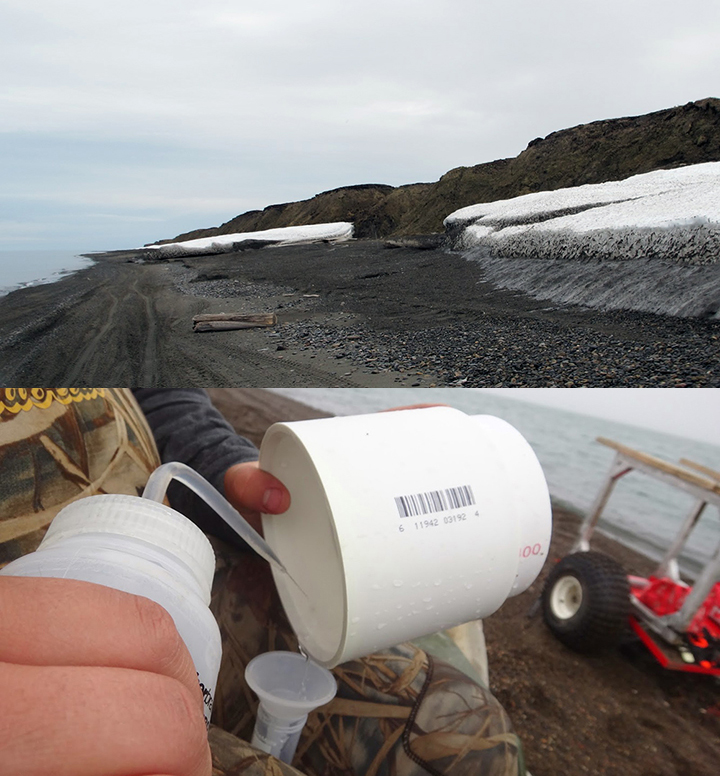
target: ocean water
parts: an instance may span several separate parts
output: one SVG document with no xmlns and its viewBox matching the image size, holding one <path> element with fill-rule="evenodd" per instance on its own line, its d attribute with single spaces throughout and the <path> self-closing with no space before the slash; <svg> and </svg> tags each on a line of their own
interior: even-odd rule
<svg viewBox="0 0 720 776">
<path fill-rule="evenodd" d="M 601 487 L 614 457 L 614 450 L 596 442 L 596 437 L 603 436 L 630 447 L 672 462 L 686 458 L 716 470 L 720 469 L 720 447 L 655 431 L 485 393 L 481 390 L 449 388 L 419 389 L 390 388 L 386 389 L 271 389 L 307 404 L 340 415 L 368 412 L 420 402 L 446 403 L 470 414 L 490 414 L 502 418 L 518 429 L 532 446 L 541 464 L 554 500 L 582 513 L 587 511 Z M 689 494 L 641 473 L 631 472 L 618 482 L 603 512 L 600 531 L 654 559 L 661 558 L 695 501 Z M 708 505 L 679 559 L 684 575 L 693 579 L 705 561 L 714 555 L 720 542 L 720 515 L 717 508 Z"/>
<path fill-rule="evenodd" d="M 78 252 L 63 250 L 35 250 L 33 251 L 0 251 L 0 296 L 5 294 L 17 288 L 45 283 L 54 282 L 69 273 L 91 265 L 93 260 L 80 256 Z"/>
</svg>

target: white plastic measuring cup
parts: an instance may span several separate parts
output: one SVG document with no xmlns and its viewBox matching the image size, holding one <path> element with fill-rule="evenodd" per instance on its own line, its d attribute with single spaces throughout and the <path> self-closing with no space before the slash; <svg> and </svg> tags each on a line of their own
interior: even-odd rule
<svg viewBox="0 0 720 776">
<path fill-rule="evenodd" d="M 491 614 L 509 597 L 525 590 L 537 576 L 547 556 L 551 530 L 551 509 L 547 486 L 537 458 L 521 434 L 503 420 L 488 416 L 469 416 L 453 408 L 441 407 L 276 424 L 267 431 L 260 450 L 260 467 L 276 476 L 288 487 L 292 499 L 289 511 L 281 516 L 263 515 L 264 536 L 298 585 L 272 570 L 285 611 L 306 653 L 326 668 L 401 642 Z"/>
<path fill-rule="evenodd" d="M 262 751 L 268 752 L 284 762 L 290 763 L 295 752 L 300 735 L 310 711 L 328 702 L 335 696 L 337 689 L 336 681 L 330 672 L 299 654 L 285 651 L 275 651 L 259 655 L 248 663 L 245 674 L 248 685 L 257 694 L 260 701 L 251 744 Z"/>
</svg>

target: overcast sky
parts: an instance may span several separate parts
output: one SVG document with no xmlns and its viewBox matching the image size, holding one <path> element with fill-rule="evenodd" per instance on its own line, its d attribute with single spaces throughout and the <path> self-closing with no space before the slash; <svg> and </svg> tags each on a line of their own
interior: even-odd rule
<svg viewBox="0 0 720 776">
<path fill-rule="evenodd" d="M 699 0 L 602 0 L 267 0 L 261 3 L 238 0 L 62 0 L 3 0 L 0 9 L 0 249 L 65 248 L 91 250 L 131 247 L 198 227 L 216 225 L 248 209 L 310 197 L 325 189 L 366 182 L 399 184 L 435 180 L 451 168 L 517 155 L 536 137 L 593 120 L 645 113 L 716 95 L 720 65 L 720 4 Z"/>
<path fill-rule="evenodd" d="M 508 398 L 547 405 L 568 411 L 580 413 L 651 429 L 720 446 L 720 390 L 715 388 L 705 389 L 639 389 L 635 388 L 593 389 L 586 390 L 553 388 L 539 389 L 512 388 L 508 389 L 482 389 Z"/>
</svg>

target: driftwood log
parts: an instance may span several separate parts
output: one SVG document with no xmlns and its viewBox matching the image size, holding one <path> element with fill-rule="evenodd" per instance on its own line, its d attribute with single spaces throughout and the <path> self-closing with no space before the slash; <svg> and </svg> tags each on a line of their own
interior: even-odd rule
<svg viewBox="0 0 720 776">
<path fill-rule="evenodd" d="M 250 314 L 232 313 L 220 313 L 216 314 L 203 314 L 193 317 L 193 331 L 200 332 L 232 330 L 273 326 L 277 321 L 277 316 L 273 313 Z"/>
</svg>

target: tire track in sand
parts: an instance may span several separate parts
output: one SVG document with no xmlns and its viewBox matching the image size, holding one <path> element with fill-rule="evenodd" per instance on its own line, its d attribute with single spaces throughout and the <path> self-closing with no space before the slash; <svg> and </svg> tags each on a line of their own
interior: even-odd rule
<svg viewBox="0 0 720 776">
<path fill-rule="evenodd" d="M 158 370 L 158 359 L 157 326 L 152 298 L 138 288 L 137 279 L 132 283 L 132 288 L 142 301 L 147 321 L 145 344 L 143 351 L 140 385 L 144 387 L 153 387 L 157 384 Z"/>
<path fill-rule="evenodd" d="M 103 324 L 84 346 L 67 377 L 68 384 L 74 384 L 93 375 L 96 370 L 96 364 L 105 357 L 122 326 L 119 313 L 121 309 L 132 310 L 135 302 L 139 302 L 145 318 L 145 326 L 136 325 L 137 330 L 144 334 L 140 357 L 133 368 L 129 363 L 117 364 L 115 369 L 111 371 L 116 379 L 128 381 L 128 367 L 133 372 L 131 382 L 148 387 L 153 387 L 157 381 L 157 325 L 150 296 L 140 289 L 137 277 L 125 290 L 121 295 L 108 288 L 103 289 L 111 300 L 106 312 Z"/>
<path fill-rule="evenodd" d="M 120 299 L 108 288 L 104 288 L 105 293 L 109 295 L 112 300 L 108 309 L 104 323 L 96 333 L 84 347 L 67 375 L 66 380 L 68 385 L 82 384 L 81 380 L 86 370 L 92 359 L 98 355 L 99 347 L 102 341 L 115 324 L 116 313 Z"/>
</svg>

